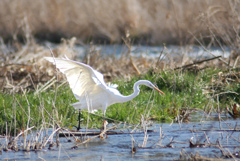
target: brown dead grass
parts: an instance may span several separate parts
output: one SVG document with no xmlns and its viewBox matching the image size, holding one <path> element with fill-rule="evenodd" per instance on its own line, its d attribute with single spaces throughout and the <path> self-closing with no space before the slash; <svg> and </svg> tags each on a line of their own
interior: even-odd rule
<svg viewBox="0 0 240 161">
<path fill-rule="evenodd" d="M 0 66 L 0 82 L 1 90 L 8 90 L 17 92 L 23 88 L 29 89 L 33 89 L 37 88 L 37 85 L 44 83 L 51 79 L 53 75 L 53 67 L 48 64 L 43 58 L 45 56 L 51 56 L 51 52 L 55 57 L 64 57 L 65 55 L 71 59 L 75 57 L 76 52 L 73 52 L 72 48 L 77 38 L 73 38 L 69 40 L 65 40 L 55 49 L 51 49 L 47 47 L 36 44 L 34 40 L 28 40 L 28 43 L 23 45 L 18 43 L 10 47 L 6 47 L 5 53 L 3 49 L 4 49 L 2 46 L 0 53 L 1 60 L 0 61 L 1 65 Z M 62 76 L 58 78 L 61 80 Z M 6 44 L 1 44 L 4 45 Z"/>
<path fill-rule="evenodd" d="M 150 71 L 157 73 L 166 69 L 173 70 L 188 70 L 193 72 L 197 72 L 208 67 L 229 67 L 233 68 L 238 67 L 239 64 L 238 59 L 229 61 L 231 64 L 225 64 L 226 61 L 218 57 L 212 60 L 207 60 L 196 61 L 193 59 L 187 58 L 180 56 L 176 58 L 173 58 L 166 48 L 160 53 L 166 57 L 161 60 L 155 58 L 137 57 L 132 57 L 129 52 L 121 55 L 118 59 L 114 57 L 114 53 L 112 56 L 105 56 L 101 55 L 99 50 L 95 50 L 94 44 L 86 54 L 83 59 L 79 60 L 76 52 L 73 48 L 77 38 L 73 38 L 68 40 L 62 40 L 62 43 L 55 48 L 51 49 L 43 45 L 35 43 L 34 39 L 28 40 L 24 45 L 16 42 L 13 46 L 9 47 L 5 46 L 1 46 L 0 55 L 1 58 L 0 63 L 0 83 L 1 91 L 12 91 L 17 92 L 23 89 L 36 90 L 44 86 L 44 84 L 50 80 L 54 82 L 57 81 L 61 82 L 65 78 L 62 74 L 56 70 L 55 66 L 43 59 L 44 56 L 65 57 L 63 56 L 88 64 L 103 74 L 106 81 L 110 81 L 121 78 L 121 79 L 130 80 L 132 76 L 144 74 Z M 129 38 L 125 38 L 125 42 L 127 47 L 131 50 L 131 42 Z M 53 81 L 53 76 L 56 76 Z"/>
<path fill-rule="evenodd" d="M 121 37 L 125 35 L 126 31 L 129 31 L 132 37 L 141 39 L 142 36 L 149 43 L 174 43 L 187 44 L 195 41 L 192 35 L 205 42 L 210 44 L 215 43 L 219 45 L 217 39 L 227 44 L 231 44 L 239 41 L 238 37 L 240 18 L 239 14 L 240 4 L 239 0 L 230 1 L 222 0 L 203 0 L 205 1 L 193 0 L 190 1 L 186 0 L 154 0 L 150 1 L 140 0 L 127 0 L 115 1 L 107 0 L 103 1 L 89 0 L 88 1 L 82 0 L 38 0 L 34 1 L 28 0 L 2 0 L 0 3 L 0 35 L 5 38 L 20 35 L 25 36 L 25 30 L 21 27 L 27 24 L 30 31 L 33 35 L 49 39 L 64 37 L 70 37 L 75 36 L 85 41 L 93 39 L 96 40 L 108 40 L 111 42 L 121 41 Z"/>
<path fill-rule="evenodd" d="M 68 58 L 83 62 L 91 66 L 100 72 L 104 75 L 106 81 L 110 81 L 117 78 L 123 78 L 129 80 L 132 76 L 146 73 L 150 68 L 154 67 L 156 60 L 149 59 L 143 58 L 145 57 L 137 58 L 132 57 L 128 54 L 122 54 L 120 59 L 116 59 L 114 56 L 106 57 L 100 54 L 99 50 L 95 50 L 94 45 L 92 48 L 85 56 L 81 61 L 76 57 L 77 53 L 73 49 L 76 40 L 77 39 L 73 38 L 69 40 L 63 40 L 63 42 L 54 49 L 47 48 L 46 46 L 42 46 L 32 41 L 29 43 L 21 46 L 19 43 L 19 49 L 13 52 L 9 49 L 7 53 L 0 52 L 2 59 L 0 62 L 0 79 L 1 91 L 12 91 L 16 92 L 21 91 L 21 87 L 22 88 L 33 90 L 37 89 L 48 81 L 55 76 L 58 81 L 64 80 L 64 76 L 56 70 L 55 66 L 50 63 L 43 58 L 45 56 L 64 57 L 67 56 Z M 159 69 L 164 67 L 164 63 L 160 62 L 158 67 Z"/>
</svg>

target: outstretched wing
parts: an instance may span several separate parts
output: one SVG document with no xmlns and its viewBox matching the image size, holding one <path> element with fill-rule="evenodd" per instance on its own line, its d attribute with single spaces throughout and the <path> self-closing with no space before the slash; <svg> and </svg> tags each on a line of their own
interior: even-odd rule
<svg viewBox="0 0 240 161">
<path fill-rule="evenodd" d="M 104 81 L 103 75 L 88 65 L 68 59 L 60 58 L 45 57 L 45 59 L 53 63 L 61 72 L 65 74 L 71 88 L 76 98 L 79 99 L 87 94 L 99 94 L 102 92 L 106 92 L 107 88 L 107 86 Z"/>
</svg>

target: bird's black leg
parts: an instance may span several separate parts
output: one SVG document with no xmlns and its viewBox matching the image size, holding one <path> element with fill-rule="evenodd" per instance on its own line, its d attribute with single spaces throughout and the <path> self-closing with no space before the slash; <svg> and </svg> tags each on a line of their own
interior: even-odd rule
<svg viewBox="0 0 240 161">
<path fill-rule="evenodd" d="M 79 109 L 78 121 L 78 125 L 77 130 L 78 131 L 82 128 L 80 127 L 81 115 L 81 109 Z"/>
<path fill-rule="evenodd" d="M 105 114 L 103 114 L 102 120 L 103 118 L 102 123 L 103 123 L 100 129 L 100 134 L 104 129 L 104 124 L 105 118 Z"/>
</svg>

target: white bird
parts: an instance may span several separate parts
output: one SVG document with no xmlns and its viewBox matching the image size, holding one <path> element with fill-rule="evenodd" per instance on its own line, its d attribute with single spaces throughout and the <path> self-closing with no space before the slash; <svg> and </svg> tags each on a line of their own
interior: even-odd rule
<svg viewBox="0 0 240 161">
<path fill-rule="evenodd" d="M 154 84 L 147 80 L 140 80 L 135 83 L 133 88 L 134 90 L 133 94 L 126 96 L 122 95 L 117 89 L 106 85 L 103 75 L 88 65 L 83 63 L 74 61 L 67 58 L 59 58 L 45 57 L 45 59 L 54 64 L 66 77 L 69 83 L 71 89 L 75 97 L 79 101 L 71 105 L 76 109 L 86 109 L 91 110 L 100 109 L 103 111 L 103 115 L 105 118 L 105 113 L 108 106 L 117 103 L 121 103 L 129 101 L 136 97 L 140 93 L 139 85 L 145 85 L 151 88 L 156 90 L 165 96 L 165 94 L 157 88 Z"/>
</svg>

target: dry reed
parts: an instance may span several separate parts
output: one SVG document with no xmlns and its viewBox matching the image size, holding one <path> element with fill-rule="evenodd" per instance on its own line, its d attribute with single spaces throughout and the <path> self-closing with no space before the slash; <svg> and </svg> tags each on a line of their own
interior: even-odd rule
<svg viewBox="0 0 240 161">
<path fill-rule="evenodd" d="M 2 0 L 0 3 L 0 35 L 5 38 L 20 35 L 25 36 L 23 26 L 27 23 L 32 34 L 40 38 L 44 38 L 50 40 L 59 39 L 62 37 L 70 37 L 75 36 L 84 41 L 93 39 L 97 42 L 103 40 L 111 42 L 120 42 L 122 37 L 127 31 L 135 38 L 153 44 L 171 43 L 186 44 L 194 42 L 192 35 L 196 36 L 201 40 L 210 44 L 222 42 L 229 44 L 239 41 L 239 11 L 240 1 L 210 0 L 202 1 L 194 0 L 190 1 L 184 0 L 173 1 L 165 0 L 158 1 L 130 0 L 113 1 L 109 0 L 102 1 L 88 0 L 90 1 L 78 0 L 69 1 L 65 0 L 39 0 L 35 1 L 27 0 L 11 0 L 13 1 Z"/>
<path fill-rule="evenodd" d="M 64 57 L 65 55 L 71 59 L 76 59 L 77 54 L 74 48 L 77 39 L 73 37 L 72 39 L 66 40 L 63 39 L 61 44 L 52 49 L 43 45 L 37 44 L 32 38 L 31 40 L 27 39 L 28 44 L 23 44 L 17 43 L 10 47 L 8 47 L 3 43 L 6 47 L 6 52 L 3 52 L 4 47 L 1 47 L 0 54 L 1 58 L 0 75 L 0 91 L 14 91 L 16 92 L 21 91 L 21 88 L 26 89 L 33 90 L 37 93 L 45 90 L 51 86 L 56 82 L 62 81 L 64 77 L 60 72 L 56 73 L 56 70 L 54 66 L 43 59 L 44 56 Z M 209 59 L 197 61 L 185 57 L 181 55 L 177 57 L 172 57 L 172 53 L 169 53 L 166 46 L 160 54 L 158 59 L 154 58 L 147 58 L 143 56 L 139 57 L 130 56 L 131 46 L 131 39 L 126 37 L 125 43 L 128 48 L 128 52 L 125 54 L 123 53 L 120 58 L 115 58 L 114 54 L 111 56 L 102 56 L 99 50 L 97 50 L 93 44 L 82 60 L 77 60 L 88 64 L 103 74 L 105 79 L 107 82 L 118 78 L 123 78 L 126 80 L 130 80 L 132 76 L 144 74 L 150 70 L 157 73 L 161 70 L 168 69 L 198 71 L 211 66 L 217 66 L 221 67 L 225 66 L 235 68 L 237 68 L 239 63 L 238 59 L 234 60 L 237 57 L 230 57 L 229 59 L 217 57 Z M 234 73 L 230 74 L 223 74 L 222 78 L 227 77 L 237 77 L 238 73 Z M 17 46 L 18 48 L 14 50 L 11 49 Z M 208 61 L 211 61 L 211 65 L 209 65 Z M 161 55 L 164 59 L 160 59 Z"/>
</svg>

